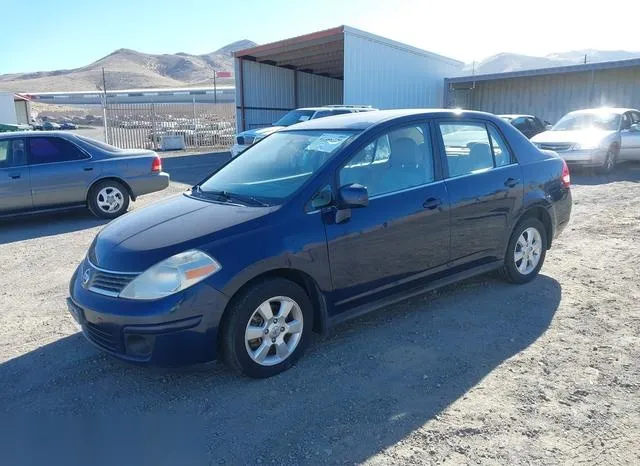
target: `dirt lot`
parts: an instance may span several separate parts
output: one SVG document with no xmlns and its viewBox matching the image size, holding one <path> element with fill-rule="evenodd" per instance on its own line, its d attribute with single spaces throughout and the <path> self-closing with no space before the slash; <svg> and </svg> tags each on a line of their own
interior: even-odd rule
<svg viewBox="0 0 640 466">
<path fill-rule="evenodd" d="M 0 456 L 1 464 L 61 464 L 62 457 L 84 465 L 89 454 L 93 464 L 133 464 L 132 448 L 137 448 L 139 464 L 406 464 L 443 463 L 454 464 L 640 464 L 640 166 L 622 166 L 610 177 L 573 174 L 575 203 L 571 225 L 550 251 L 540 277 L 526 286 L 509 286 L 488 275 L 394 306 L 343 325 L 324 337 L 316 337 L 304 359 L 289 372 L 267 380 L 251 380 L 239 377 L 217 364 L 178 370 L 164 370 L 128 365 L 103 355 L 82 339 L 65 307 L 68 280 L 102 223 L 81 212 L 0 224 Z M 179 192 L 219 158 L 179 157 L 165 161 L 175 180 L 169 192 Z M 164 192 L 138 200 L 136 209 L 169 194 Z"/>
</svg>

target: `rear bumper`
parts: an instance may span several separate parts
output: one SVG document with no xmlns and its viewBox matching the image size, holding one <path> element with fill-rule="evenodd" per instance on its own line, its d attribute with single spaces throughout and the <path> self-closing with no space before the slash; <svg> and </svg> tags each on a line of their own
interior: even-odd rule
<svg viewBox="0 0 640 466">
<path fill-rule="evenodd" d="M 146 175 L 141 177 L 127 178 L 126 180 L 132 191 L 134 198 L 138 196 L 163 190 L 169 186 L 170 181 L 170 177 L 168 173 L 163 172 L 151 175 Z"/>
<path fill-rule="evenodd" d="M 178 294 L 154 301 L 135 301 L 106 296 L 91 292 L 82 287 L 75 273 L 70 288 L 70 296 L 67 300 L 68 310 L 81 327 L 84 335 L 91 343 L 101 350 L 113 356 L 126 361 L 163 366 L 185 365 L 205 362 L 216 359 L 218 328 L 223 311 L 228 301 L 227 297 L 203 282 Z"/>
</svg>

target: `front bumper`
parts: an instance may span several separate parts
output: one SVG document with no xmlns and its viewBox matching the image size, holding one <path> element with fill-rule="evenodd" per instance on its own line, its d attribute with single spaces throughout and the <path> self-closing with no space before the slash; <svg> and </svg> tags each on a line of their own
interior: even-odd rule
<svg viewBox="0 0 640 466">
<path fill-rule="evenodd" d="M 237 143 L 236 143 L 231 147 L 230 151 L 232 157 L 235 157 L 250 147 L 252 146 L 248 145 L 241 145 Z"/>
<path fill-rule="evenodd" d="M 89 291 L 83 287 L 76 271 L 70 285 L 70 296 L 67 301 L 69 311 L 81 327 L 85 337 L 101 350 L 121 359 L 134 362 L 165 366 L 186 365 L 210 361 L 216 359 L 218 328 L 222 314 L 228 302 L 228 297 L 206 284 L 206 280 L 184 291 L 168 297 L 152 301 L 138 301 L 106 296 Z"/>
<path fill-rule="evenodd" d="M 570 165 L 589 166 L 602 166 L 606 158 L 607 150 L 605 149 L 598 149 L 594 150 L 581 150 L 557 152 L 560 157 L 564 159 L 566 163 Z"/>
</svg>

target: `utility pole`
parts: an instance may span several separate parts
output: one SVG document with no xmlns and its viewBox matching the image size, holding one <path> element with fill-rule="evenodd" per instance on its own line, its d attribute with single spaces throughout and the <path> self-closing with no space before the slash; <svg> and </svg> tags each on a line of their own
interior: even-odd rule
<svg viewBox="0 0 640 466">
<path fill-rule="evenodd" d="M 104 129 L 105 141 L 108 145 L 109 141 L 107 119 L 107 110 L 106 112 L 107 104 L 107 92 L 106 85 L 105 70 L 102 66 L 102 86 L 103 96 L 102 100 L 103 108 L 103 125 Z"/>
<path fill-rule="evenodd" d="M 584 57 L 584 64 L 587 64 L 587 54 L 585 54 Z"/>
<path fill-rule="evenodd" d="M 217 91 L 216 82 L 217 72 L 215 69 L 213 73 L 214 91 L 214 104 L 218 103 L 217 102 Z"/>
</svg>

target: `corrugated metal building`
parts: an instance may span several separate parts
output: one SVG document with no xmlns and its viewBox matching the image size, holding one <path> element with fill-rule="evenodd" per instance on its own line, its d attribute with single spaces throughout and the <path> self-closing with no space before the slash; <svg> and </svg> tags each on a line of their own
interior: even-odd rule
<svg viewBox="0 0 640 466">
<path fill-rule="evenodd" d="M 346 26 L 335 28 L 235 52 L 236 101 L 238 131 L 269 125 L 289 110 L 302 107 L 336 104 L 367 105 L 382 109 L 401 108 L 438 107 L 443 105 L 443 79 L 460 71 L 463 66 L 461 62 Z"/>
<path fill-rule="evenodd" d="M 605 106 L 640 108 L 640 59 L 625 60 L 504 73 L 450 78 L 445 79 L 446 97 L 446 106 L 486 111 L 497 114 L 532 114 L 554 123 L 565 114 L 573 110 Z"/>
</svg>

